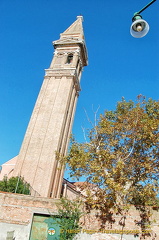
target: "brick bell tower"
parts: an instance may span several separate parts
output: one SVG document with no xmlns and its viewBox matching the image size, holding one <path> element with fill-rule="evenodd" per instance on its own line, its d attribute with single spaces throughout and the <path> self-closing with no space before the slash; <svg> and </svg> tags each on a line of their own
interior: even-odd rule
<svg viewBox="0 0 159 240">
<path fill-rule="evenodd" d="M 80 89 L 80 81 L 83 67 L 87 65 L 87 53 L 82 24 L 83 16 L 78 16 L 76 21 L 60 35 L 60 39 L 53 42 L 53 45 L 55 50 L 53 59 L 49 68 L 45 70 L 45 77 L 38 97 L 24 138 L 14 171 L 14 176 L 21 176 L 30 184 L 33 189 L 39 193 L 41 197 L 49 197 L 56 198 L 60 197 L 64 170 L 60 168 L 59 163 L 56 159 L 56 150 L 65 155 L 67 152 L 72 125 L 77 101 Z"/>
</svg>

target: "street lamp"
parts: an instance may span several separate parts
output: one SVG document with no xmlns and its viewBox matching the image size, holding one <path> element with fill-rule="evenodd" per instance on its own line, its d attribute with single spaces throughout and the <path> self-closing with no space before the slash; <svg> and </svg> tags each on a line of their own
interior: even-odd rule
<svg viewBox="0 0 159 240">
<path fill-rule="evenodd" d="M 148 33 L 149 29 L 149 24 L 144 20 L 143 20 L 141 15 L 139 14 L 142 12 L 146 9 L 153 3 L 157 0 L 153 0 L 138 12 L 135 13 L 133 19 L 132 17 L 132 22 L 133 22 L 130 28 L 130 32 L 133 37 L 137 38 L 141 38 L 143 37 Z"/>
</svg>

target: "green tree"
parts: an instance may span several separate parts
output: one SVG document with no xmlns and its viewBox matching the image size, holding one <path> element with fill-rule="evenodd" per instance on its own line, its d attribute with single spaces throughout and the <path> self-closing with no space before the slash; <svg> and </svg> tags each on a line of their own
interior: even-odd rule
<svg viewBox="0 0 159 240">
<path fill-rule="evenodd" d="M 58 210 L 58 214 L 60 217 L 60 221 L 59 219 L 57 223 L 60 224 L 61 227 L 60 240 L 64 240 L 69 239 L 67 240 L 72 240 L 75 235 L 81 230 L 79 222 L 81 215 L 82 217 L 81 205 L 82 207 L 82 202 L 78 200 L 70 200 L 65 198 L 61 198 L 59 203 L 57 204 Z"/>
<path fill-rule="evenodd" d="M 146 207 L 148 205 L 156 205 L 156 201 L 159 188 L 159 106 L 159 102 L 151 99 L 146 100 L 143 96 L 139 95 L 136 102 L 130 101 L 126 102 L 124 98 L 119 102 L 118 102 L 115 110 L 111 111 L 107 111 L 102 115 L 101 115 L 97 125 L 89 131 L 88 138 L 88 142 L 84 143 L 79 143 L 73 139 L 72 142 L 69 154 L 63 161 L 69 165 L 71 176 L 78 178 L 82 176 L 85 176 L 87 182 L 91 182 L 90 186 L 94 185 L 96 190 L 92 191 L 93 190 L 88 191 L 87 199 L 87 203 L 90 208 L 92 206 L 101 211 L 101 216 L 111 216 L 111 209 L 117 212 L 126 211 L 128 204 L 134 204 L 143 214 L 142 229 L 144 230 L 146 225 L 149 224 L 149 218 L 150 214 Z M 107 218 L 103 217 L 103 225 Z M 140 209 L 139 205 L 143 205 Z"/>
<path fill-rule="evenodd" d="M 0 182 L 0 191 L 7 192 L 23 194 L 29 195 L 30 193 L 30 185 L 24 181 L 24 179 L 20 177 L 12 177 L 8 179 L 7 177 L 3 177 L 5 178 L 1 181 Z"/>
</svg>

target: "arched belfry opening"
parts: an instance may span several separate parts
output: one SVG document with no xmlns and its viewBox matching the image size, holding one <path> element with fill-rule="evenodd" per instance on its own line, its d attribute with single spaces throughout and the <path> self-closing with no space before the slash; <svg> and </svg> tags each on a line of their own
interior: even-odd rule
<svg viewBox="0 0 159 240">
<path fill-rule="evenodd" d="M 73 60 L 73 54 L 68 54 L 67 58 L 67 62 L 65 63 L 70 64 L 71 64 Z"/>
</svg>

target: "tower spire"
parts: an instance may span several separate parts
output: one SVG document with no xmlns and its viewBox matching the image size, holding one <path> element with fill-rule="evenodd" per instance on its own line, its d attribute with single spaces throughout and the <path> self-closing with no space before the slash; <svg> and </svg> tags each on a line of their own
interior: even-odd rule
<svg viewBox="0 0 159 240">
<path fill-rule="evenodd" d="M 77 40 L 84 39 L 84 34 L 82 22 L 83 22 L 83 16 L 77 16 L 77 20 L 69 27 L 60 35 L 62 40 L 64 38 L 70 38 L 68 37 L 79 39 Z"/>
</svg>

